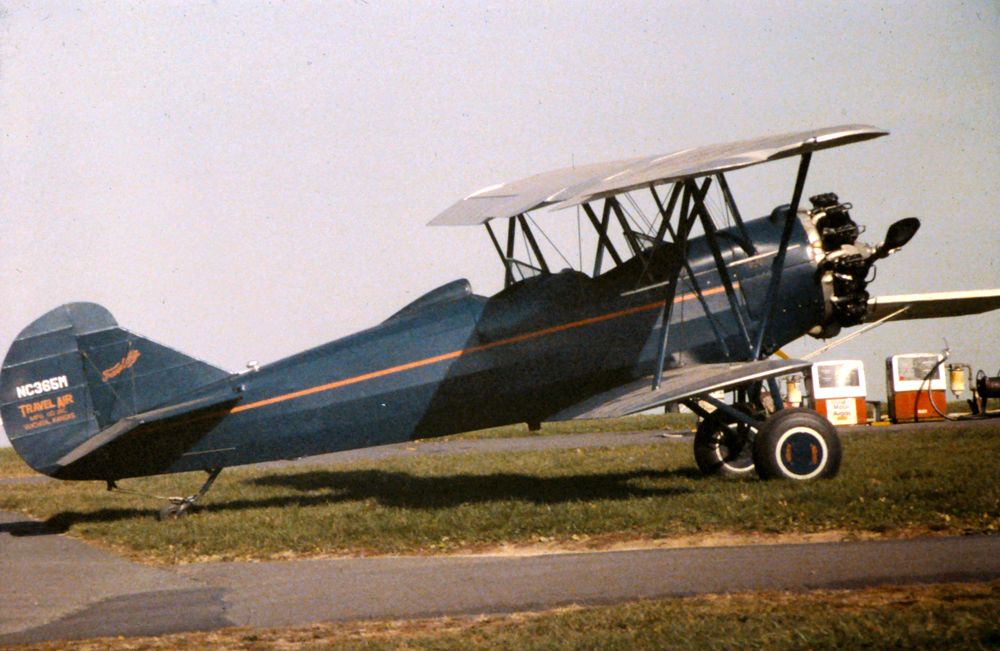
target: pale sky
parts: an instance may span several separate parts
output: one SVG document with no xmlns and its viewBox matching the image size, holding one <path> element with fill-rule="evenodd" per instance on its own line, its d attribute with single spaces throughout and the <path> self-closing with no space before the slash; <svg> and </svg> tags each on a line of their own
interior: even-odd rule
<svg viewBox="0 0 1000 651">
<path fill-rule="evenodd" d="M 67 301 L 94 301 L 109 308 L 122 326 L 233 371 L 252 359 L 264 363 L 376 324 L 407 302 L 449 280 L 467 276 L 478 294 L 492 294 L 502 286 L 501 266 L 482 228 L 428 228 L 424 224 L 454 201 L 481 187 L 560 167 L 845 123 L 870 123 L 891 130 L 890 137 L 816 154 L 806 192 L 835 191 L 854 205 L 853 218 L 869 228 L 864 240 L 877 243 L 890 223 L 905 216 L 921 216 L 924 227 L 903 253 L 879 264 L 873 295 L 1000 287 L 1000 139 L 1000 5 L 993 2 L 818 3 L 768 2 L 540 2 L 146 3 L 19 3 L 0 0 L 0 288 L 0 350 L 36 317 Z M 937 351 L 946 336 L 955 358 L 994 374 L 1000 366 L 1000 314 L 954 320 L 888 325 L 823 357 L 865 359 L 871 399 L 884 396 L 883 359 L 891 353 Z M 795 166 L 781 162 L 729 176 L 745 216 L 758 216 L 789 200 Z M 576 226 L 570 211 L 537 216 L 541 225 Z M 808 338 L 788 349 L 799 355 L 822 344 Z"/>
</svg>

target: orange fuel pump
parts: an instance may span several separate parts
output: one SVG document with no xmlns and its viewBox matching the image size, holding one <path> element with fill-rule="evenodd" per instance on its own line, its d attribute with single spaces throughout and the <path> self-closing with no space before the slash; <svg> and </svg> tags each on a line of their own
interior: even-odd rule
<svg viewBox="0 0 1000 651">
<path fill-rule="evenodd" d="M 943 355 L 931 353 L 897 354 L 886 359 L 886 383 L 889 418 L 892 423 L 942 420 L 942 415 L 947 412 L 945 365 Z"/>
</svg>

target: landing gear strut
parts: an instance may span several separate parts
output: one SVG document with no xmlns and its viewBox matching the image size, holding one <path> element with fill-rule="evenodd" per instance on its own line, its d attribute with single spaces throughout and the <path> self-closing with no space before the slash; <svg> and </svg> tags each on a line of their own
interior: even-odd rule
<svg viewBox="0 0 1000 651">
<path fill-rule="evenodd" d="M 114 480 L 107 480 L 107 490 L 167 500 L 167 504 L 158 511 L 157 519 L 161 521 L 177 519 L 194 507 L 195 502 L 205 495 L 221 472 L 223 468 L 207 469 L 208 477 L 199 490 L 195 493 L 186 497 L 175 496 L 167 497 L 146 494 L 119 488 Z"/>
</svg>

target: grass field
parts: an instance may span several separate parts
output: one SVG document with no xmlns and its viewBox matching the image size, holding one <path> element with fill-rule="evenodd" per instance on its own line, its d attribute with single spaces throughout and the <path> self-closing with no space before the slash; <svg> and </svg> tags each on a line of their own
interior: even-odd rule
<svg viewBox="0 0 1000 651">
<path fill-rule="evenodd" d="M 0 448 L 0 478 L 7 477 L 12 477 L 27 476 L 35 474 L 17 455 L 11 447 Z"/>
<path fill-rule="evenodd" d="M 302 629 L 268 630 L 229 629 L 217 632 L 176 635 L 159 638 L 111 638 L 79 642 L 59 642 L 37 648 L 82 649 L 163 649 L 168 651 L 196 649 L 335 649 L 375 651 L 385 649 L 525 649 L 707 649 L 855 649 L 866 648 L 919 649 L 984 649 L 1000 647 L 1000 584 L 945 585 L 796 594 L 766 593 L 685 598 L 504 616 L 387 622 L 364 622 L 318 625 Z"/>
<path fill-rule="evenodd" d="M 0 491 L 0 509 L 21 511 L 43 520 L 50 529 L 96 541 L 139 558 L 171 563 L 208 559 L 277 558 L 338 554 L 441 553 L 490 550 L 509 545 L 599 549 L 620 541 L 649 541 L 696 535 L 833 532 L 895 536 L 930 533 L 997 532 L 1000 522 L 1000 495 L 993 461 L 1000 453 L 1000 440 L 994 428 L 953 426 L 945 430 L 873 431 L 844 436 L 844 466 L 836 480 L 797 484 L 787 482 L 725 481 L 699 476 L 688 445 L 668 441 L 627 447 L 396 458 L 384 461 L 271 471 L 228 469 L 207 496 L 202 509 L 177 522 L 160 523 L 155 520 L 156 501 L 130 495 L 110 494 L 98 483 L 5 484 Z M 130 489 L 161 495 L 191 493 L 204 476 L 196 473 L 123 482 Z"/>
</svg>

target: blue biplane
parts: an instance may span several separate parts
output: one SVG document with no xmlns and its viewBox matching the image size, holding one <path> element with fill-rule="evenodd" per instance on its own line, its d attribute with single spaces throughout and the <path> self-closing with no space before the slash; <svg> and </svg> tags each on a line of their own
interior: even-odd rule
<svg viewBox="0 0 1000 651">
<path fill-rule="evenodd" d="M 809 208 L 800 205 L 813 152 L 887 135 L 871 126 L 848 125 L 554 171 L 483 189 L 459 200 L 431 224 L 484 226 L 503 266 L 505 289 L 490 297 L 475 295 L 465 279 L 432 290 L 373 328 L 241 373 L 231 373 L 123 329 L 106 309 L 92 303 L 71 303 L 52 310 L 25 328 L 13 342 L 0 371 L 2 418 L 13 447 L 33 469 L 59 479 L 106 481 L 111 489 L 123 478 L 197 470 L 210 473 L 200 491 L 186 498 L 173 498 L 160 515 L 179 516 L 204 494 L 224 467 L 379 445 L 513 423 L 622 416 L 673 403 L 684 403 L 703 418 L 693 445 L 698 466 L 704 473 L 804 480 L 835 476 L 842 458 L 836 430 L 818 413 L 805 409 L 782 409 L 775 378 L 807 368 L 808 361 L 772 357 L 782 346 L 805 335 L 828 338 L 844 327 L 887 320 L 970 314 L 1000 307 L 1000 291 L 873 299 L 866 290 L 874 263 L 903 246 L 920 226 L 914 217 L 895 222 L 878 246 L 863 245 L 848 205 L 831 193 L 811 197 Z M 530 212 L 579 206 L 597 234 L 592 270 L 552 270 L 538 240 L 538 225 Z M 760 218 L 743 220 L 725 176 L 732 171 L 790 156 L 800 159 L 789 202 Z M 730 225 L 723 224 L 705 199 L 714 184 Z M 653 207 L 651 219 L 639 218 L 636 194 Z M 717 389 L 735 392 L 732 404 L 711 396 Z"/>
</svg>

